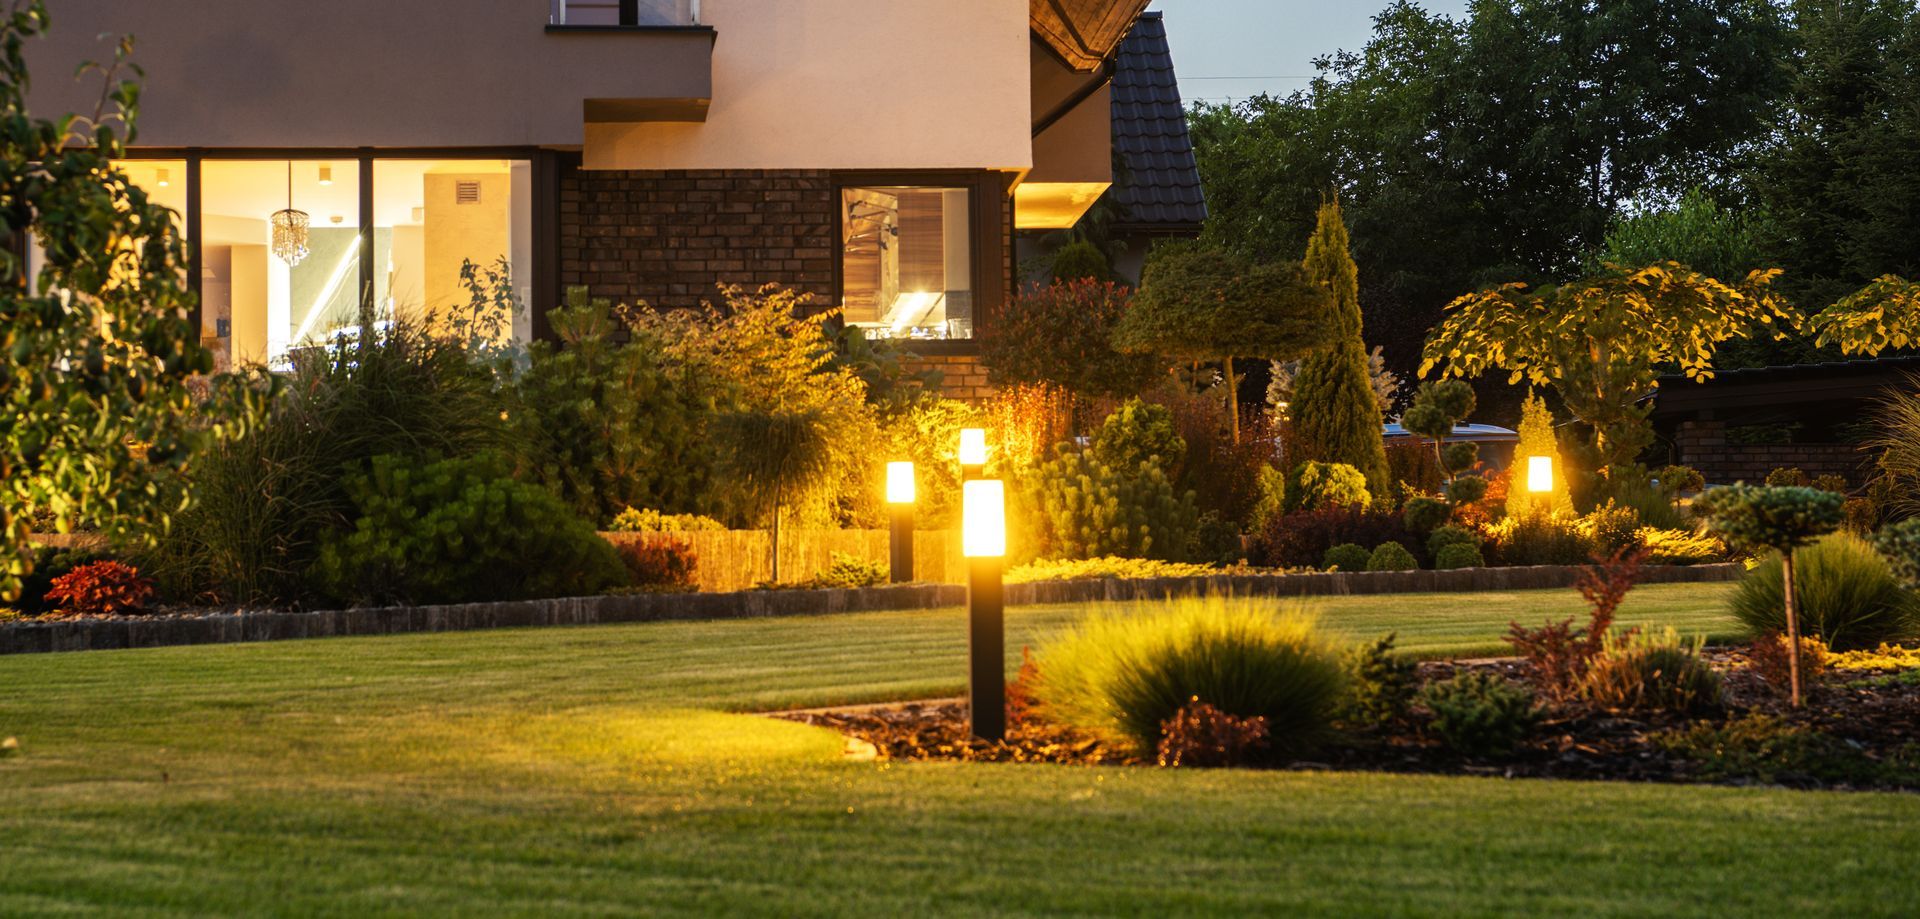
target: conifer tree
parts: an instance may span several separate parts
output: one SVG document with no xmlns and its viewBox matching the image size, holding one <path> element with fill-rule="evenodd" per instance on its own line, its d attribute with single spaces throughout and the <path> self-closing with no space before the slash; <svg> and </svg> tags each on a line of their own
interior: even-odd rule
<svg viewBox="0 0 1920 919">
<path fill-rule="evenodd" d="M 1372 385 L 1358 297 L 1357 268 L 1348 251 L 1348 233 L 1337 201 L 1326 201 L 1320 208 L 1316 230 L 1310 239 L 1303 265 L 1306 279 L 1329 290 L 1326 323 L 1332 335 L 1329 343 L 1304 357 L 1296 382 L 1291 413 L 1293 421 L 1290 462 L 1345 463 L 1363 472 L 1373 495 L 1392 493 L 1383 441 L 1382 414 Z"/>
<path fill-rule="evenodd" d="M 1507 500 L 1507 511 L 1510 516 L 1572 516 L 1573 510 L 1563 458 L 1559 450 L 1552 416 L 1543 396 L 1530 392 L 1523 406 L 1518 432 L 1519 439 L 1510 466 L 1510 481 Z M 1528 458 L 1534 456 L 1552 457 L 1553 477 L 1551 492 L 1536 493 L 1527 490 Z"/>
</svg>

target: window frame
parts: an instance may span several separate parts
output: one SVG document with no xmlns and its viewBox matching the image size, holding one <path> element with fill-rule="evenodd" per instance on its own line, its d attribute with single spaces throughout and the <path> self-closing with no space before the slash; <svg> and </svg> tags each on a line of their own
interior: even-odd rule
<svg viewBox="0 0 1920 919">
<path fill-rule="evenodd" d="M 831 278 L 834 310 L 844 306 L 844 245 L 841 241 L 845 217 L 840 206 L 845 188 L 896 187 L 959 189 L 968 190 L 969 217 L 972 269 L 970 275 L 973 298 L 973 337 L 965 339 L 900 339 L 903 345 L 917 355 L 977 354 L 982 332 L 1006 301 L 1007 283 L 1004 264 L 1008 248 L 1004 233 L 1009 210 L 1004 195 L 1008 182 L 1000 173 L 987 170 L 960 169 L 952 170 L 840 170 L 832 173 L 831 192 L 836 211 L 830 233 L 834 241 Z"/>
</svg>

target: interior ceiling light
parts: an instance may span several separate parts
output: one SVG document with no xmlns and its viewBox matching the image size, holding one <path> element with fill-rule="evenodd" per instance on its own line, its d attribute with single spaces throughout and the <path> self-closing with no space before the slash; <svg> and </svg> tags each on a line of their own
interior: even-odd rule
<svg viewBox="0 0 1920 919">
<path fill-rule="evenodd" d="M 164 188 L 170 186 L 170 171 L 166 168 L 159 168 L 157 171 L 157 186 Z"/>
<path fill-rule="evenodd" d="M 330 186 L 333 184 L 332 171 L 331 167 L 326 165 L 319 166 L 319 184 L 323 186 Z"/>
<path fill-rule="evenodd" d="M 296 266 L 310 253 L 309 242 L 310 217 L 307 213 L 293 208 L 292 183 L 292 162 L 288 162 L 288 207 L 271 215 L 271 250 L 274 255 L 287 263 L 290 268 Z"/>
</svg>

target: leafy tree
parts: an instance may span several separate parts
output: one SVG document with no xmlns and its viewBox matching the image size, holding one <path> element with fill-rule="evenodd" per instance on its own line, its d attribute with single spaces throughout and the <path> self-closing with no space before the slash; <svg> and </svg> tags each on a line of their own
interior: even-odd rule
<svg viewBox="0 0 1920 919">
<path fill-rule="evenodd" d="M 1360 471 L 1373 494 L 1388 494 L 1391 486 L 1384 447 L 1382 415 L 1370 376 L 1358 290 L 1357 267 L 1348 252 L 1348 235 L 1337 201 L 1322 205 L 1317 230 L 1309 242 L 1303 266 L 1307 279 L 1328 289 L 1326 324 L 1335 336 L 1329 345 L 1303 357 L 1295 382 L 1290 446 L 1295 462 L 1343 463 Z"/>
<path fill-rule="evenodd" d="M 1523 405 L 1506 504 L 1508 514 L 1512 516 L 1572 516 L 1573 508 L 1568 487 L 1567 469 L 1559 448 L 1552 415 L 1544 398 L 1530 391 Z M 1534 456 L 1551 457 L 1554 472 L 1551 492 L 1535 493 L 1526 488 L 1527 460 Z"/>
<path fill-rule="evenodd" d="M 197 433 L 189 428 L 188 378 L 213 368 L 189 320 L 188 259 L 174 213 L 157 204 L 114 165 L 134 138 L 140 98 L 139 69 L 128 64 L 132 40 L 119 41 L 112 64 L 82 68 L 100 74 L 104 84 L 99 105 L 90 116 L 32 117 L 26 105 L 31 80 L 24 59 L 25 44 L 44 35 L 49 23 L 45 0 L 11 3 L 0 22 L 0 346 L 7 354 L 0 375 L 0 598 L 14 598 L 34 559 L 25 542 L 30 518 L 46 515 L 62 533 L 84 520 L 119 542 L 165 527 L 184 502 L 178 471 L 189 463 Z M 39 275 L 30 278 L 14 247 L 33 231 L 46 253 Z"/>
<path fill-rule="evenodd" d="M 1801 700 L 1799 653 L 1800 649 L 1793 573 L 1794 551 L 1837 529 L 1845 520 L 1843 495 L 1807 487 L 1756 487 L 1736 485 L 1712 488 L 1695 500 L 1694 509 L 1708 520 L 1710 527 L 1735 547 L 1753 550 L 1771 550 L 1781 554 L 1792 706 L 1799 707 Z"/>
<path fill-rule="evenodd" d="M 1798 317 L 1770 288 L 1778 269 L 1751 273 L 1744 284 L 1736 288 L 1672 262 L 1631 270 L 1609 265 L 1604 273 L 1570 284 L 1529 291 L 1526 284 L 1510 283 L 1461 297 L 1448 305 L 1445 318 L 1427 340 L 1421 375 L 1440 367 L 1444 376 L 1474 377 L 1495 369 L 1509 371 L 1509 382 L 1552 386 L 1572 414 L 1592 427 L 1595 452 L 1604 468 L 1628 466 L 1653 438 L 1645 397 L 1653 392 L 1662 369 L 1676 364 L 1691 380 L 1711 378 L 1715 348 L 1727 340 L 1748 336 L 1760 325 L 1778 328 Z"/>
<path fill-rule="evenodd" d="M 1742 211 L 1722 207 L 1704 188 L 1694 186 L 1671 208 L 1651 209 L 1618 218 L 1607 231 L 1598 252 L 1589 260 L 1588 273 L 1596 273 L 1609 263 L 1620 265 L 1646 265 L 1669 261 L 1677 262 L 1711 277 L 1744 277 L 1751 271 L 1777 264 L 1770 252 L 1768 237 L 1773 232 L 1764 211 Z"/>
<path fill-rule="evenodd" d="M 1748 183 L 1777 222 L 1787 292 L 1800 302 L 1831 303 L 1882 275 L 1920 276 L 1920 195 L 1920 111 L 1912 103 L 1920 94 L 1920 72 L 1911 63 L 1920 56 L 1920 10 L 1909 0 L 1794 0 L 1790 6 L 1796 42 L 1784 69 L 1789 77 L 1785 116 L 1774 141 L 1763 151 Z"/>
<path fill-rule="evenodd" d="M 1083 397 L 1102 395 L 1131 396 L 1164 374 L 1167 363 L 1154 355 L 1121 353 L 1113 345 L 1114 332 L 1135 296 L 1127 288 L 1105 281 L 1080 278 L 1024 288 L 1007 308 L 981 328 L 980 348 L 990 381 L 998 385 L 1049 385 Z"/>
<path fill-rule="evenodd" d="M 1806 324 L 1822 346 L 1836 345 L 1846 354 L 1878 355 L 1887 349 L 1901 349 L 1920 344 L 1920 285 L 1893 275 L 1886 275 L 1811 317 Z"/>
<path fill-rule="evenodd" d="M 1290 360 L 1326 343 L 1331 333 L 1321 321 L 1328 293 L 1306 279 L 1298 266 L 1252 261 L 1206 243 L 1180 242 L 1158 245 L 1148 259 L 1141 290 L 1115 330 L 1114 341 L 1122 350 L 1157 353 L 1195 361 L 1217 361 L 1222 365 L 1229 406 L 1229 423 L 1236 444 L 1239 438 L 1238 378 L 1232 363 L 1235 356 Z"/>
</svg>

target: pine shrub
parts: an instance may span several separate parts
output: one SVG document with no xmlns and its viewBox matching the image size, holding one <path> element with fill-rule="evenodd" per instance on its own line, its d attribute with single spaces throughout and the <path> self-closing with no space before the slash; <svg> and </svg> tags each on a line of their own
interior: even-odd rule
<svg viewBox="0 0 1920 919">
<path fill-rule="evenodd" d="M 1346 670 L 1340 649 L 1304 613 L 1266 601 L 1214 596 L 1143 605 L 1082 620 L 1041 650 L 1036 694 L 1040 715 L 1146 755 L 1158 750 L 1167 723 L 1195 699 L 1238 719 L 1265 718 L 1272 751 L 1287 757 L 1311 749 L 1326 736 L 1345 689 Z"/>
<path fill-rule="evenodd" d="M 1348 654 L 1349 690 L 1342 720 L 1365 727 L 1376 727 L 1404 720 L 1418 691 L 1417 664 L 1394 653 L 1396 635 L 1391 633 L 1376 640 L 1358 647 Z"/>
<path fill-rule="evenodd" d="M 1537 494 L 1522 487 L 1509 490 L 1506 500 L 1506 510 L 1509 516 L 1572 516 L 1574 511 L 1568 487 L 1565 461 L 1560 452 L 1553 417 L 1544 398 L 1530 392 L 1522 407 L 1521 419 L 1517 430 L 1518 442 L 1513 453 L 1512 466 L 1518 476 L 1524 476 L 1530 456 L 1545 456 L 1551 458 L 1553 470 L 1552 490 Z"/>
<path fill-rule="evenodd" d="M 1052 461 L 1040 467 L 1027 481 L 1025 500 L 1032 512 L 1027 554 L 1031 557 L 1066 559 L 1114 556 L 1184 561 L 1198 518 L 1192 493 L 1176 495 L 1172 483 L 1158 464 L 1147 460 L 1130 469 L 1111 466 L 1071 449 L 1063 449 Z"/>
<path fill-rule="evenodd" d="M 1305 355 L 1294 381 L 1294 392 L 1289 411 L 1292 423 L 1291 454 L 1303 461 L 1342 464 L 1357 470 L 1366 488 L 1374 494 L 1388 494 L 1391 484 L 1382 434 L 1382 414 L 1369 370 L 1355 264 L 1349 252 L 1348 233 L 1337 201 L 1322 203 L 1315 231 L 1309 241 L 1303 265 L 1307 279 L 1326 288 L 1331 294 L 1325 321 L 1335 335 L 1330 344 Z"/>
<path fill-rule="evenodd" d="M 1422 701 L 1433 713 L 1432 727 L 1451 749 L 1470 757 L 1497 757 L 1507 755 L 1532 732 L 1542 713 L 1530 691 L 1495 674 L 1462 669 L 1450 680 L 1429 685 L 1422 694 Z"/>
<path fill-rule="evenodd" d="M 1288 513 L 1304 510 L 1315 510 L 1332 507 L 1367 508 L 1372 502 L 1366 479 L 1360 471 L 1348 464 L 1310 462 L 1295 465 L 1289 474 L 1284 494 L 1285 509 Z"/>
</svg>

